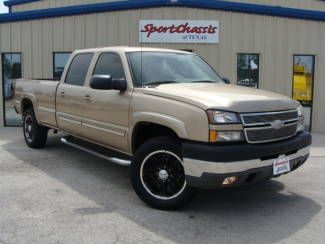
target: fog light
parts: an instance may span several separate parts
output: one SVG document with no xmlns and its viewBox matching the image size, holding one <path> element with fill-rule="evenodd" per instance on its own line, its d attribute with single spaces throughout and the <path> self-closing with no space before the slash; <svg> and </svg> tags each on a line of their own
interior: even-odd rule
<svg viewBox="0 0 325 244">
<path fill-rule="evenodd" d="M 230 185 L 234 184 L 237 180 L 237 177 L 235 176 L 231 176 L 233 177 L 229 177 L 225 178 L 222 184 L 223 185 Z"/>
</svg>

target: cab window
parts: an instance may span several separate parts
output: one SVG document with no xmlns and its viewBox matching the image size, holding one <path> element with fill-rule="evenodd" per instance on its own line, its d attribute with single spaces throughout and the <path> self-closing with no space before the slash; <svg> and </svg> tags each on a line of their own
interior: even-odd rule
<svg viewBox="0 0 325 244">
<path fill-rule="evenodd" d="M 112 79 L 125 79 L 125 76 L 123 67 L 121 59 L 119 55 L 115 53 L 102 53 L 99 58 L 93 73 L 95 75 L 111 75 Z"/>
<path fill-rule="evenodd" d="M 69 70 L 66 77 L 65 83 L 67 84 L 79 86 L 83 86 L 85 82 L 85 81 L 91 61 L 93 57 L 93 53 L 86 53 L 82 54 L 77 54 L 73 59 L 73 60 L 70 65 Z"/>
</svg>

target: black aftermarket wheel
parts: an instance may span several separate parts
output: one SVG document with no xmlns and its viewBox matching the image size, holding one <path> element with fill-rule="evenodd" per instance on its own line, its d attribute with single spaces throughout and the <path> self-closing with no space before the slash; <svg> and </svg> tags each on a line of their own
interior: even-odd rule
<svg viewBox="0 0 325 244">
<path fill-rule="evenodd" d="M 48 130 L 46 127 L 39 125 L 36 119 L 33 109 L 29 109 L 24 112 L 23 117 L 23 130 L 25 141 L 28 146 L 32 148 L 40 148 L 44 147 L 46 143 Z"/>
<path fill-rule="evenodd" d="M 148 141 L 139 148 L 134 157 L 131 167 L 131 178 L 134 189 L 140 198 L 150 206 L 161 209 L 175 209 L 180 207 L 187 203 L 191 198 L 193 196 L 194 190 L 187 186 L 179 144 L 173 139 L 164 137 L 160 137 Z"/>
</svg>

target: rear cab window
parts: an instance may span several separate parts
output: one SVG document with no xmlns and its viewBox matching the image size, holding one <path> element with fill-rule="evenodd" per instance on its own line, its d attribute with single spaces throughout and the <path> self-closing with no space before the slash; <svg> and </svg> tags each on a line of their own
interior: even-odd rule
<svg viewBox="0 0 325 244">
<path fill-rule="evenodd" d="M 78 86 L 83 86 L 85 82 L 86 78 L 92 59 L 94 55 L 93 53 L 83 53 L 75 55 L 69 67 L 65 80 L 65 84 L 73 85 Z"/>
</svg>

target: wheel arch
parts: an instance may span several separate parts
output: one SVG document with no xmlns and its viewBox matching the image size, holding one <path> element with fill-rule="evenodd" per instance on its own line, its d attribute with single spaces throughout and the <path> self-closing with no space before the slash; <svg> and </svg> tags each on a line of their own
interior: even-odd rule
<svg viewBox="0 0 325 244">
<path fill-rule="evenodd" d="M 33 97 L 26 96 L 21 99 L 20 107 L 20 111 L 22 115 L 23 115 L 26 110 L 30 108 L 32 108 L 34 112 L 36 118 L 39 123 L 39 121 L 38 114 L 36 110 L 35 99 L 34 101 Z"/>
<path fill-rule="evenodd" d="M 133 117 L 133 124 L 130 135 L 131 149 L 133 154 L 137 150 L 140 145 L 146 141 L 152 138 L 160 136 L 169 136 L 174 137 L 179 139 L 182 138 L 187 138 L 187 132 L 184 123 L 176 118 L 165 115 L 160 114 L 148 113 L 136 113 Z"/>
</svg>

